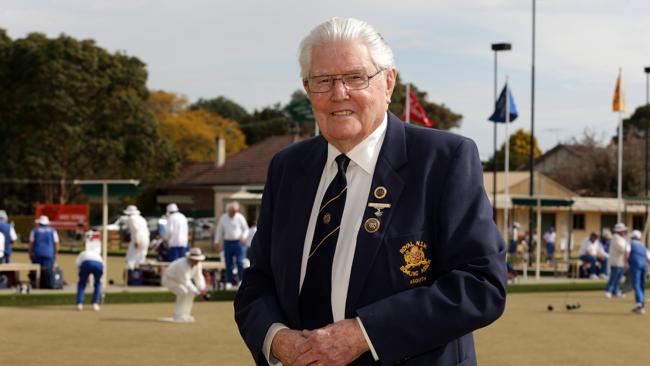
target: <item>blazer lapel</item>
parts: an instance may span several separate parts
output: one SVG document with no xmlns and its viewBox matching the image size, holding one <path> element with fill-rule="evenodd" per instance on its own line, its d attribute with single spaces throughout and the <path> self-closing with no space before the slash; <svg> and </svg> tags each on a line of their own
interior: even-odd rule
<svg viewBox="0 0 650 366">
<path fill-rule="evenodd" d="M 398 201 L 404 186 L 404 181 L 397 172 L 407 161 L 404 122 L 389 112 L 387 130 L 375 169 L 368 198 L 368 203 L 388 203 L 393 205 Z M 352 316 L 355 305 L 366 281 L 382 242 L 387 228 L 390 224 L 393 210 L 389 208 L 382 210 L 382 215 L 377 218 L 380 222 L 379 230 L 373 233 L 368 232 L 364 226 L 365 222 L 369 219 L 375 218 L 376 209 L 367 206 L 358 235 L 346 302 L 346 317 Z M 386 197 L 380 199 L 375 197 L 374 191 L 378 187 L 384 187 L 387 191 Z"/>
<path fill-rule="evenodd" d="M 291 184 L 292 188 L 288 203 L 279 202 L 280 206 L 289 203 L 286 209 L 287 218 L 285 222 L 287 226 L 287 240 L 285 244 L 287 261 L 280 265 L 286 266 L 286 283 L 282 284 L 285 289 L 279 295 L 286 295 L 287 315 L 291 325 L 298 326 L 300 322 L 299 309 L 299 284 L 304 242 L 313 202 L 327 157 L 327 142 L 320 136 L 315 141 L 313 145 L 300 162 L 301 170 L 294 175 Z"/>
</svg>

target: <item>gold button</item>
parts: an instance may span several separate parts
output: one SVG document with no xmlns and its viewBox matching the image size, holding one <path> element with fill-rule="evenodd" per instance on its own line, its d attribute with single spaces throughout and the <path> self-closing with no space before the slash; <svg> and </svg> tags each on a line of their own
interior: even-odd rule
<svg viewBox="0 0 650 366">
<path fill-rule="evenodd" d="M 325 213 L 323 216 L 323 223 L 325 224 L 329 224 L 331 221 L 331 214 L 329 213 Z"/>
<path fill-rule="evenodd" d="M 387 193 L 387 189 L 386 188 L 382 186 L 377 186 L 374 191 L 374 195 L 376 199 L 384 199 Z"/>
<path fill-rule="evenodd" d="M 380 227 L 380 221 L 376 218 L 368 218 L 364 223 L 364 229 L 369 233 L 374 233 L 378 231 Z"/>
</svg>

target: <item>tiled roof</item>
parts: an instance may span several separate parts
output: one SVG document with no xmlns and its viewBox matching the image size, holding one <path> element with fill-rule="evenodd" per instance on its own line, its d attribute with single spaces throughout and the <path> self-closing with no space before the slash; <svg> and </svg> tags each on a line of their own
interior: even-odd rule
<svg viewBox="0 0 650 366">
<path fill-rule="evenodd" d="M 292 143 L 305 139 L 305 137 L 298 137 L 294 135 L 283 135 L 281 136 L 272 136 L 227 158 L 224 166 L 218 168 L 211 162 L 194 163 L 203 165 L 191 168 L 187 168 L 188 171 L 192 170 L 198 174 L 181 172 L 177 181 L 181 182 L 180 177 L 188 177 L 182 181 L 183 185 L 201 186 L 224 185 L 257 184 L 263 185 L 266 180 L 267 169 L 272 157 L 281 150 Z"/>
</svg>

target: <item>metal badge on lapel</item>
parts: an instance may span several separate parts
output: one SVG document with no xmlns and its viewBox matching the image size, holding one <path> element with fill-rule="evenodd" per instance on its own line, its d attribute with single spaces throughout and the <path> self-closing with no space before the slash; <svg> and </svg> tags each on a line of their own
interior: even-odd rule
<svg viewBox="0 0 650 366">
<path fill-rule="evenodd" d="M 386 209 L 391 207 L 391 204 L 387 203 L 378 203 L 370 202 L 367 206 L 373 208 L 377 210 L 374 214 L 377 217 L 381 217 L 383 213 L 382 210 L 382 209 Z"/>
<path fill-rule="evenodd" d="M 377 199 L 384 199 L 387 194 L 387 188 L 386 188 L 382 186 L 379 186 L 374 189 L 374 197 Z"/>
<path fill-rule="evenodd" d="M 328 212 L 323 215 L 323 223 L 325 224 L 329 224 L 331 221 L 331 214 Z"/>
<path fill-rule="evenodd" d="M 369 233 L 374 233 L 378 231 L 380 227 L 380 221 L 376 218 L 368 218 L 364 223 L 364 229 Z"/>
</svg>

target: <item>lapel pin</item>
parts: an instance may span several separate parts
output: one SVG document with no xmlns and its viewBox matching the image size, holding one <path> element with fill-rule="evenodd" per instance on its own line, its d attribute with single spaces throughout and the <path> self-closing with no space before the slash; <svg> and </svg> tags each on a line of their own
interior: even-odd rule
<svg viewBox="0 0 650 366">
<path fill-rule="evenodd" d="M 331 221 L 331 214 L 328 212 L 323 215 L 323 223 L 325 224 L 329 224 Z"/>
<path fill-rule="evenodd" d="M 382 210 L 385 209 L 390 208 L 391 206 L 391 204 L 387 203 L 378 203 L 370 202 L 372 203 L 368 203 L 368 207 L 376 209 L 376 212 L 373 214 L 377 217 L 381 217 L 383 213 Z"/>
<path fill-rule="evenodd" d="M 387 193 L 387 188 L 386 188 L 382 186 L 379 186 L 374 189 L 374 197 L 377 199 L 382 199 L 386 197 Z"/>
<path fill-rule="evenodd" d="M 374 233 L 378 231 L 380 226 L 380 221 L 376 218 L 368 218 L 364 223 L 364 229 L 369 233 Z"/>
</svg>

